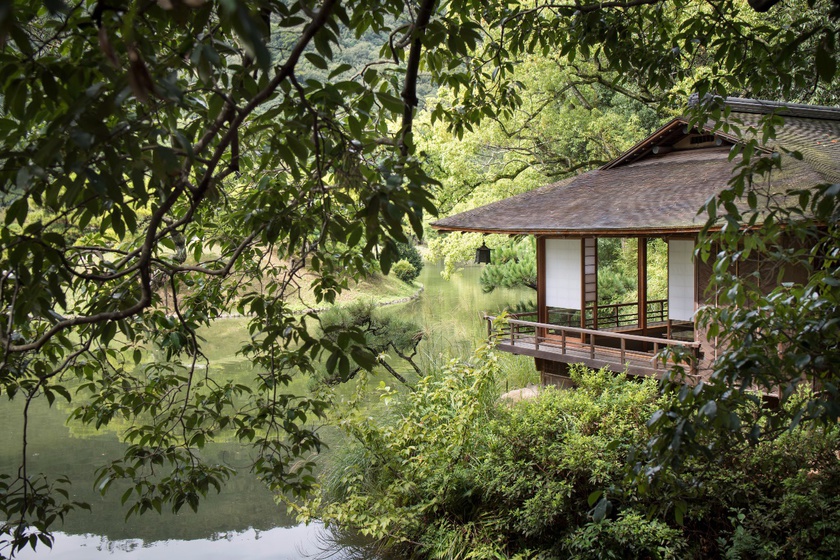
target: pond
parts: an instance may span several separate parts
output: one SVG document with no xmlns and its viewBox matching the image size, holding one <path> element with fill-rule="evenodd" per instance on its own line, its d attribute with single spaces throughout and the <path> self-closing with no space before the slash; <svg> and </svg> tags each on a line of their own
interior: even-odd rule
<svg viewBox="0 0 840 560">
<path fill-rule="evenodd" d="M 72 480 L 71 498 L 91 504 L 92 511 L 71 511 L 57 533 L 54 548 L 22 551 L 20 558 L 75 560 L 105 558 L 176 560 L 238 558 L 278 560 L 327 557 L 336 559 L 358 557 L 364 544 L 345 536 L 338 536 L 318 525 L 300 525 L 275 502 L 272 493 L 247 471 L 248 450 L 235 443 L 213 443 L 204 449 L 209 457 L 241 470 L 218 494 L 211 493 L 201 503 L 197 513 L 187 510 L 177 515 L 148 513 L 125 520 L 125 508 L 120 503 L 121 490 L 113 488 L 103 497 L 94 489 L 94 469 L 121 454 L 124 448 L 115 430 L 98 432 L 88 427 L 64 424 L 70 407 L 57 404 L 49 409 L 44 401 L 30 410 L 30 463 L 32 471 L 66 475 Z M 449 281 L 441 280 L 439 267 L 427 264 L 418 280 L 426 287 L 419 300 L 387 308 L 422 325 L 425 333 L 420 354 L 433 362 L 438 355 L 467 355 L 487 332 L 480 311 L 494 312 L 535 299 L 532 290 L 503 290 L 483 295 L 478 283 L 479 267 L 469 267 Z M 204 334 L 212 367 L 232 372 L 247 372 L 249 364 L 234 354 L 245 331 L 246 319 L 221 320 Z M 17 466 L 21 435 L 19 402 L 3 402 L 0 417 L 4 429 L 0 435 L 0 473 L 10 473 Z"/>
</svg>

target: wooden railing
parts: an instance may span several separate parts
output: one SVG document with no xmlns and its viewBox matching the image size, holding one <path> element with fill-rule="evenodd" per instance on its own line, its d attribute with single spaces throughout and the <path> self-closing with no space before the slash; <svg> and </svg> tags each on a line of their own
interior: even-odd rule
<svg viewBox="0 0 840 560">
<path fill-rule="evenodd" d="M 594 309 L 597 316 L 597 329 L 605 329 L 639 326 L 639 302 L 628 302 L 624 303 L 596 305 Z M 564 310 L 553 308 L 548 309 L 549 320 L 552 324 L 573 327 L 580 327 L 580 310 Z M 647 301 L 647 320 L 648 324 L 668 322 L 668 299 Z M 537 319 L 537 311 L 509 314 L 512 319 Z M 586 314 L 585 325 L 592 327 L 593 323 L 592 312 L 594 307 L 590 307 L 585 310 Z"/>
<path fill-rule="evenodd" d="M 639 322 L 639 302 L 628 302 L 626 303 L 598 305 L 595 307 L 597 315 L 597 325 L 599 329 L 637 326 Z M 647 302 L 647 323 L 667 322 L 668 304 L 667 299 L 651 300 Z M 592 325 L 592 319 L 590 315 L 587 319 L 587 324 Z"/>
<path fill-rule="evenodd" d="M 648 369 L 655 373 L 667 369 L 661 362 L 660 351 L 666 348 L 675 347 L 688 351 L 691 356 L 690 373 L 696 375 L 700 343 L 606 331 L 527 321 L 516 318 L 508 318 L 501 332 L 496 333 L 499 343 L 531 349 L 537 352 L 541 350 L 562 355 L 576 356 L 624 365 L 634 365 L 643 369 Z M 488 323 L 488 337 L 493 335 L 492 324 L 496 317 L 484 316 Z M 627 345 L 648 347 L 650 350 L 629 349 Z M 599 338 L 603 344 L 598 344 Z"/>
</svg>

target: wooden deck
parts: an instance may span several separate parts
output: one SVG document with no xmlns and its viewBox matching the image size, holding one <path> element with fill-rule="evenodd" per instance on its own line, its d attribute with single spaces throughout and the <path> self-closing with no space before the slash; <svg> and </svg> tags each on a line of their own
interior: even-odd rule
<svg viewBox="0 0 840 560">
<path fill-rule="evenodd" d="M 594 368 L 608 366 L 611 370 L 639 376 L 651 376 L 660 377 L 671 368 L 657 355 L 666 348 L 675 347 L 691 355 L 690 375 L 696 375 L 700 344 L 699 342 L 635 335 L 618 332 L 587 329 L 512 319 L 508 319 L 503 331 L 495 333 L 497 348 L 503 351 L 563 363 L 581 363 Z M 485 317 L 488 321 L 488 333 L 492 334 L 492 323 L 495 317 Z"/>
</svg>

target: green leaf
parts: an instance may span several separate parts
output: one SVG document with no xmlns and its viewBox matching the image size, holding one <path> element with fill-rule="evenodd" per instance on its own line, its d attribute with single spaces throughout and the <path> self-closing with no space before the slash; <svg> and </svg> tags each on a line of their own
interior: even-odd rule
<svg viewBox="0 0 840 560">
<path fill-rule="evenodd" d="M 328 67 L 328 65 L 324 58 L 319 55 L 315 53 L 306 53 L 304 56 L 312 65 L 319 69 L 326 70 Z"/>
<path fill-rule="evenodd" d="M 27 197 L 21 197 L 15 201 L 7 208 L 5 218 L 5 223 L 8 227 L 12 222 L 17 221 L 20 226 L 23 226 L 26 220 L 29 210 L 29 206 Z"/>
<path fill-rule="evenodd" d="M 597 504 L 592 512 L 592 517 L 595 522 L 600 522 L 604 520 L 608 514 L 611 509 L 611 505 L 610 501 L 603 497 L 599 499 Z"/>
<path fill-rule="evenodd" d="M 708 400 L 705 404 L 700 410 L 700 414 L 706 416 L 710 418 L 714 418 L 717 413 L 717 403 L 712 400 Z"/>
</svg>

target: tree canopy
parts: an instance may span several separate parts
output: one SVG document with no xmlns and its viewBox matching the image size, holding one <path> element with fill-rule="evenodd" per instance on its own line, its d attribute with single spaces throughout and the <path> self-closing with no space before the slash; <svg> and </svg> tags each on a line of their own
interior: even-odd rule
<svg viewBox="0 0 840 560">
<path fill-rule="evenodd" d="M 317 276 L 311 288 L 327 303 L 352 279 L 378 266 L 387 273 L 409 231 L 421 236 L 423 216 L 437 212 L 431 197 L 437 183 L 418 147 L 415 119 L 420 75 L 445 92 L 427 104 L 429 125 L 443 124 L 460 141 L 487 119 L 522 128 L 529 102 L 518 69 L 534 55 L 561 61 L 576 88 L 599 86 L 648 104 L 677 107 L 688 91 L 830 102 L 835 100 L 837 5 L 828 1 L 784 2 L 766 14 L 754 14 L 744 3 L 721 0 L 633 0 L 610 2 L 489 2 L 474 0 L 321 0 L 167 0 L 8 2 L 0 8 L 0 190 L 3 218 L 0 233 L 0 389 L 8 398 L 78 400 L 74 419 L 100 427 L 118 416 L 131 421 L 125 458 L 102 469 L 101 488 L 120 477 L 132 481 L 125 497 L 133 511 L 197 505 L 200 495 L 223 483 L 229 471 L 202 461 L 199 448 L 222 433 L 253 444 L 258 452 L 253 468 L 275 488 L 303 492 L 312 484 L 311 463 L 296 460 L 320 445 L 306 419 L 323 412 L 324 402 L 283 391 L 293 374 L 312 371 L 321 358 L 341 373 L 376 364 L 361 331 L 351 326 L 334 337 L 313 335 L 314 315 L 294 316 L 286 304 L 304 262 Z M 73 505 L 62 493 L 61 481 L 44 480 L 28 470 L 24 437 L 19 471 L 0 480 L 5 555 L 38 541 L 50 543 L 49 527 Z M 196 329 L 231 309 L 252 315 L 247 353 L 259 371 L 251 387 L 200 376 L 201 348 Z M 343 37 L 378 36 L 380 49 L 354 68 L 338 60 Z M 832 186 L 805 200 L 806 205 L 837 198 Z M 303 77 L 303 65 L 323 71 L 327 78 Z M 836 264 L 828 264 L 820 278 L 835 279 Z M 281 47 L 272 52 L 269 41 L 282 30 Z M 713 104 L 698 108 L 716 116 L 721 108 Z M 745 156 L 743 178 L 755 163 Z M 153 348 L 162 359 L 145 360 Z"/>
</svg>

